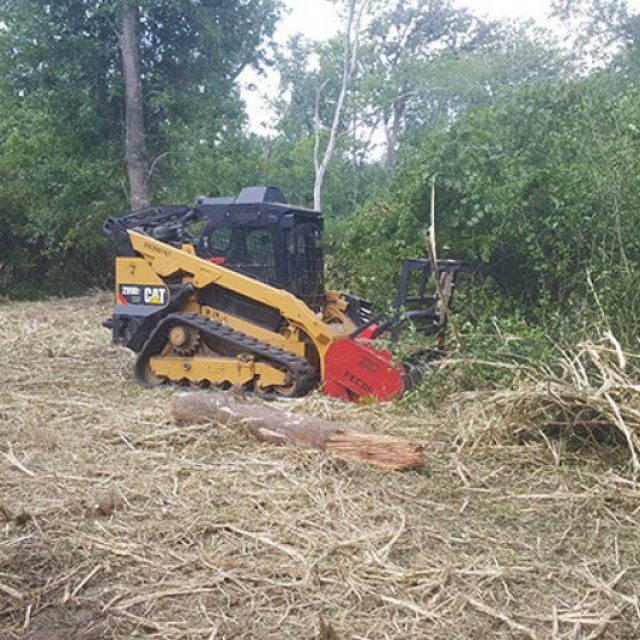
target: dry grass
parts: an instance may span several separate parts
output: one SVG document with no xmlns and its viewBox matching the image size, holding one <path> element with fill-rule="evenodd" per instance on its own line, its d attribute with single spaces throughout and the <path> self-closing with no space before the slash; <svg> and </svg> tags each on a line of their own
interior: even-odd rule
<svg viewBox="0 0 640 640">
<path fill-rule="evenodd" d="M 622 443 L 628 448 L 630 466 L 636 476 L 640 469 L 640 356 L 625 352 L 612 334 L 608 332 L 599 343 L 585 342 L 568 351 L 561 351 L 558 361 L 554 367 L 520 367 L 517 388 L 490 394 L 470 394 L 475 403 L 470 404 L 467 417 L 481 416 L 483 427 L 468 434 L 471 444 L 518 438 L 543 437 L 558 462 L 562 458 L 557 449 L 558 442 L 551 443 L 547 436 L 565 436 L 559 443 L 562 447 L 568 440 L 580 438 L 611 445 L 616 451 Z"/>
<path fill-rule="evenodd" d="M 131 354 L 111 346 L 98 322 L 109 313 L 107 296 L 0 306 L 0 639 L 205 638 L 634 638 L 640 636 L 638 515 L 640 496 L 624 442 L 611 446 L 564 437 L 515 438 L 495 406 L 475 399 L 436 413 L 424 407 L 353 407 L 315 398 L 297 404 L 297 410 L 366 422 L 386 432 L 424 441 L 428 466 L 424 472 L 386 473 L 330 459 L 319 453 L 271 447 L 214 424 L 177 428 L 166 420 L 168 391 L 145 392 L 131 380 Z"/>
</svg>

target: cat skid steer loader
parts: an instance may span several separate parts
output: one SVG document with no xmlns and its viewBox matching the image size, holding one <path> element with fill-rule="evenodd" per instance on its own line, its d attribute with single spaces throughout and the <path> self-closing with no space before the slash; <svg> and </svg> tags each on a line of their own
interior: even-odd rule
<svg viewBox="0 0 640 640">
<path fill-rule="evenodd" d="M 445 304 L 433 290 L 432 264 L 425 260 L 405 260 L 400 285 L 391 313 L 374 314 L 368 301 L 325 288 L 323 251 L 321 241 L 323 222 L 319 212 L 287 204 L 281 191 L 273 187 L 248 187 L 235 198 L 202 198 L 193 206 L 156 206 L 106 221 L 105 230 L 117 242 L 115 306 L 111 317 L 103 324 L 111 330 L 114 342 L 136 352 L 135 376 L 147 388 L 167 383 L 239 388 L 261 395 L 299 397 L 318 387 L 327 395 L 354 401 L 369 397 L 385 401 L 400 396 L 421 381 L 421 367 L 394 359 L 393 348 L 403 323 L 410 321 L 418 331 L 439 337 L 437 348 L 423 350 L 420 356 L 432 361 L 442 353 L 447 308 L 451 301 L 457 273 L 468 269 L 468 264 L 458 261 L 438 261 L 437 269 Z M 389 335 L 388 347 L 380 346 L 381 337 Z"/>
</svg>

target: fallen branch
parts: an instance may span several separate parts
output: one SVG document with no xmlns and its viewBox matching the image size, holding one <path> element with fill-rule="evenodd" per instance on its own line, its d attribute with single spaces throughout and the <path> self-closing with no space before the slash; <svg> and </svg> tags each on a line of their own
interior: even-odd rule
<svg viewBox="0 0 640 640">
<path fill-rule="evenodd" d="M 503 622 L 510 628 L 534 640 L 537 638 L 537 637 L 533 630 L 515 621 L 510 617 L 503 613 L 495 609 L 472 597 L 468 597 L 467 600 L 474 608 L 487 615 Z"/>
<path fill-rule="evenodd" d="M 36 474 L 27 468 L 18 460 L 13 451 L 11 444 L 8 444 L 8 449 L 7 453 L 1 452 L 0 453 L 10 464 L 26 475 L 32 477 L 36 477 Z"/>
<path fill-rule="evenodd" d="M 378 434 L 362 426 L 335 422 L 320 418 L 289 413 L 274 405 L 248 402 L 231 394 L 211 391 L 188 391 L 180 390 L 173 393 L 170 404 L 170 413 L 175 422 L 183 425 L 206 421 L 212 421 L 225 425 L 242 425 L 254 437 L 261 441 L 284 445 L 295 445 L 319 449 L 337 458 L 390 470 L 409 470 L 423 466 L 423 446 L 418 443 L 391 436 Z"/>
<path fill-rule="evenodd" d="M 23 602 L 26 598 L 24 594 L 12 588 L 7 585 L 0 583 L 0 593 L 3 593 L 10 598 L 18 602 Z"/>
</svg>

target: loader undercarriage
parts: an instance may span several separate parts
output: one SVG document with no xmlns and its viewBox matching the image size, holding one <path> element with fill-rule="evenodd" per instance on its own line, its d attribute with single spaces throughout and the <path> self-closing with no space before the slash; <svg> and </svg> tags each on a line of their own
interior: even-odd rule
<svg viewBox="0 0 640 640">
<path fill-rule="evenodd" d="M 264 342 L 196 313 L 173 313 L 160 322 L 139 354 L 135 366 L 136 379 L 145 387 L 152 388 L 164 382 L 206 384 L 213 382 L 216 386 L 233 387 L 260 393 L 295 397 L 308 393 L 317 382 L 317 372 L 306 359 Z M 177 329 L 192 340 L 197 336 L 198 347 L 192 354 L 185 354 L 180 347 L 173 344 L 171 338 Z"/>
</svg>

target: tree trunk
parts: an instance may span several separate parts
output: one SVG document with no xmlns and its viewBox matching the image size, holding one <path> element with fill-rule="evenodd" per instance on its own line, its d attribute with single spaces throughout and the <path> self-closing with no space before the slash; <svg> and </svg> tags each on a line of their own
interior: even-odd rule
<svg viewBox="0 0 640 640">
<path fill-rule="evenodd" d="M 405 114 L 407 98 L 406 95 L 400 95 L 394 100 L 390 117 L 390 123 L 388 120 L 385 128 L 385 132 L 387 144 L 386 151 L 386 168 L 391 173 L 395 170 L 397 159 L 396 155 L 397 151 L 398 139 L 400 135 L 402 120 Z"/>
<path fill-rule="evenodd" d="M 386 168 L 389 173 L 393 172 L 395 168 L 396 162 L 397 127 L 394 119 L 391 125 L 385 128 L 386 144 Z"/>
<path fill-rule="evenodd" d="M 315 133 L 314 156 L 314 210 L 321 210 L 321 198 L 323 183 L 337 144 L 341 117 L 353 75 L 356 67 L 362 15 L 370 0 L 362 0 L 359 8 L 356 13 L 357 0 L 349 0 L 348 9 L 348 17 L 343 44 L 343 62 L 341 86 L 333 116 L 327 144 L 321 161 L 320 158 L 320 133 L 321 126 L 319 108 L 321 87 L 317 90 L 314 124 Z"/>
<path fill-rule="evenodd" d="M 125 87 L 126 133 L 125 154 L 129 183 L 129 200 L 131 209 L 135 210 L 147 207 L 149 203 L 147 183 L 148 177 L 148 169 L 145 140 L 143 99 L 139 43 L 139 30 L 140 14 L 138 4 L 130 0 L 126 0 L 123 7 L 121 48 L 122 54 L 123 76 Z"/>
<path fill-rule="evenodd" d="M 268 406 L 262 403 L 252 403 L 241 400 L 230 393 L 179 390 L 173 393 L 170 405 L 170 414 L 176 423 L 194 423 L 212 420 L 221 424 L 242 426 L 254 437 L 261 441 L 279 444 L 290 444 L 319 449 L 338 458 L 390 470 L 402 470 L 415 469 L 423 466 L 423 447 L 418 443 L 391 436 L 376 433 L 359 425 L 346 424 L 304 415 L 287 413 L 274 405 Z"/>
</svg>

